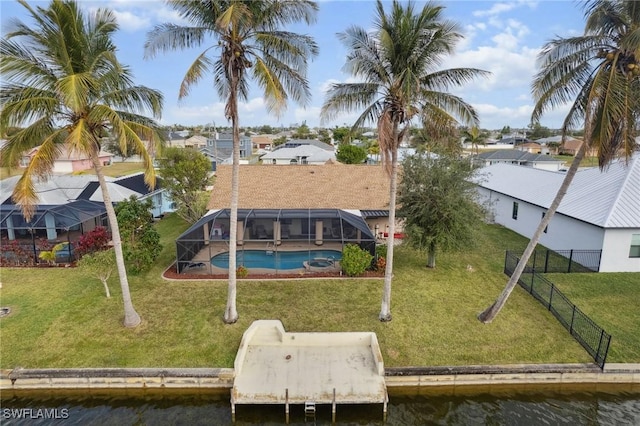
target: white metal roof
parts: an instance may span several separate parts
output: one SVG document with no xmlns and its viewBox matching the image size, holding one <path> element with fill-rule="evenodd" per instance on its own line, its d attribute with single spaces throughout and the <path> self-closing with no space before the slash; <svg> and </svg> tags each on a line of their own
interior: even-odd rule
<svg viewBox="0 0 640 426">
<path fill-rule="evenodd" d="M 558 209 L 559 213 L 605 228 L 640 228 L 640 154 L 636 153 L 628 162 L 622 160 L 616 161 L 603 171 L 596 167 L 578 171 Z M 565 177 L 564 173 L 543 170 L 507 164 L 496 164 L 479 169 L 484 180 L 478 184 L 483 187 L 545 208 L 549 207 Z"/>
</svg>

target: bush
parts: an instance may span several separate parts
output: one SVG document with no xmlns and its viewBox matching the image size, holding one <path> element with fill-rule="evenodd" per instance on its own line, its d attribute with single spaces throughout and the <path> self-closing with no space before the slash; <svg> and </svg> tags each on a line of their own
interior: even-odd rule
<svg viewBox="0 0 640 426">
<path fill-rule="evenodd" d="M 243 267 L 242 265 L 237 268 L 236 273 L 237 278 L 243 278 L 247 277 L 249 273 L 248 269 L 244 266 Z"/>
<path fill-rule="evenodd" d="M 381 245 L 376 245 L 375 251 L 376 257 L 382 257 L 386 258 L 387 256 L 387 245 L 385 244 L 379 244 Z"/>
<path fill-rule="evenodd" d="M 98 226 L 92 230 L 80 236 L 80 237 L 77 243 L 77 250 L 81 255 L 95 252 L 103 250 L 107 248 L 110 240 L 110 235 L 105 227 Z"/>
<path fill-rule="evenodd" d="M 382 256 L 380 256 L 377 258 L 376 265 L 376 271 L 381 272 L 381 271 L 385 271 L 386 265 L 386 258 Z"/>
<path fill-rule="evenodd" d="M 357 276 L 363 274 L 365 270 L 370 267 L 373 257 L 368 251 L 362 249 L 358 246 L 354 244 L 347 244 L 344 248 L 342 254 L 341 264 L 343 272 L 348 276 Z"/>
</svg>

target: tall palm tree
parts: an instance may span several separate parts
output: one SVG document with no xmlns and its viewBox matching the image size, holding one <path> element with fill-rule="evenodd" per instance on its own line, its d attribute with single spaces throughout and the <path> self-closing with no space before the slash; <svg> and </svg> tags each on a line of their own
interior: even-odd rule
<svg viewBox="0 0 640 426">
<path fill-rule="evenodd" d="M 199 81 L 209 72 L 213 73 L 215 87 L 220 97 L 226 99 L 225 112 L 226 118 L 232 122 L 233 136 L 233 157 L 230 229 L 228 298 L 224 315 L 224 323 L 235 323 L 238 318 L 236 306 L 236 248 L 240 145 L 238 100 L 247 100 L 249 91 L 249 77 L 253 78 L 263 90 L 268 110 L 279 115 L 286 106 L 289 95 L 297 103 L 304 105 L 311 96 L 306 78 L 307 60 L 318 54 L 318 47 L 311 37 L 279 29 L 300 21 L 310 24 L 314 21 L 318 8 L 315 2 L 307 0 L 288 1 L 224 0 L 209 1 L 169 0 L 169 4 L 193 26 L 181 26 L 169 23 L 156 26 L 148 35 L 145 50 L 146 57 L 152 57 L 161 52 L 203 46 L 209 36 L 215 41 L 203 51 L 190 66 L 180 87 L 179 98 L 187 96 L 192 85 Z M 217 50 L 220 55 L 215 57 L 211 54 Z"/>
<path fill-rule="evenodd" d="M 119 228 L 98 155 L 101 148 L 100 134 L 108 128 L 116 138 L 122 150 L 135 150 L 143 156 L 145 167 L 145 180 L 150 187 L 156 184 L 152 161 L 143 141 L 160 142 L 161 138 L 156 122 L 138 113 L 151 112 L 154 117 L 160 117 L 163 97 L 158 91 L 133 84 L 130 69 L 118 62 L 112 36 L 118 27 L 112 11 L 99 9 L 89 14 L 82 13 L 75 1 L 53 0 L 47 8 L 32 8 L 25 0 L 20 0 L 33 21 L 33 25 L 27 25 L 18 20 L 12 22 L 13 28 L 0 43 L 0 71 L 3 77 L 0 92 L 2 107 L 0 114 L 0 130 L 13 126 L 25 128 L 10 136 L 2 152 L 2 162 L 7 165 L 16 165 L 25 150 L 39 146 L 13 191 L 13 200 L 19 205 L 28 221 L 32 217 L 38 197 L 34 188 L 34 178 L 48 177 L 63 144 L 91 159 L 100 184 L 112 234 L 124 304 L 124 326 L 135 327 L 142 321 L 132 304 L 122 250 Z"/>
<path fill-rule="evenodd" d="M 431 3 L 425 4 L 419 11 L 411 1 L 404 6 L 394 0 L 389 13 L 385 12 L 382 1 L 378 0 L 376 6 L 376 16 L 373 32 L 368 32 L 361 27 L 353 26 L 338 35 L 349 51 L 344 69 L 361 81 L 356 83 L 338 83 L 330 86 L 321 114 L 324 120 L 333 119 L 343 111 L 364 110 L 354 123 L 353 128 L 361 127 L 368 123 L 377 123 L 379 142 L 383 163 L 390 178 L 389 233 L 383 294 L 379 319 L 383 321 L 391 321 L 391 285 L 392 281 L 398 163 L 398 148 L 408 132 L 412 119 L 428 117 L 431 123 L 449 126 L 454 116 L 466 123 L 477 124 L 478 118 L 473 108 L 458 97 L 445 91 L 451 87 L 460 85 L 484 74 L 482 70 L 466 68 L 440 69 L 444 57 L 452 52 L 457 41 L 462 37 L 456 24 L 442 18 L 443 7 Z"/>
<path fill-rule="evenodd" d="M 532 90 L 536 103 L 532 115 L 532 122 L 538 122 L 543 113 L 552 108 L 574 100 L 561 128 L 564 139 L 571 129 L 584 125 L 584 141 L 577 153 L 552 203 L 531 239 L 505 288 L 495 302 L 479 315 L 480 321 L 487 323 L 492 321 L 502 308 L 518 281 L 544 230 L 552 218 L 568 189 L 588 148 L 597 150 L 600 169 L 606 168 L 613 159 L 622 156 L 628 159 L 637 148 L 636 137 L 639 133 L 640 101 L 640 2 L 632 0 L 592 0 L 584 4 L 586 24 L 583 36 L 555 39 L 545 44 L 538 58 L 539 70 L 532 84 Z"/>
</svg>

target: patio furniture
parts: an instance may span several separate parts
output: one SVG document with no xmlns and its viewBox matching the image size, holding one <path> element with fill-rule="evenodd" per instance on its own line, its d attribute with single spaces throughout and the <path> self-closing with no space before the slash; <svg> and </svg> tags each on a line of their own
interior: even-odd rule
<svg viewBox="0 0 640 426">
<path fill-rule="evenodd" d="M 284 239 L 289 239 L 290 237 L 290 233 L 289 226 L 287 225 L 282 225 L 281 230 L 281 238 Z"/>
<path fill-rule="evenodd" d="M 259 240 L 260 239 L 268 239 L 268 235 L 263 225 L 257 225 L 256 228 L 256 234 Z"/>
</svg>

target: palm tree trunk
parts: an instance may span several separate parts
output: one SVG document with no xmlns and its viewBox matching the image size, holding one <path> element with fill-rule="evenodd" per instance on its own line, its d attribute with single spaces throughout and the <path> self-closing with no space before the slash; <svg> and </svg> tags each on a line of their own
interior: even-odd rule
<svg viewBox="0 0 640 426">
<path fill-rule="evenodd" d="M 545 229 L 551 220 L 560 204 L 570 185 L 586 152 L 587 146 L 586 140 L 578 151 L 552 203 L 528 244 L 508 282 L 503 291 L 493 304 L 478 315 L 478 319 L 484 323 L 489 323 L 493 321 L 504 305 L 518 282 Z"/>
<path fill-rule="evenodd" d="M 124 306 L 124 326 L 131 328 L 138 326 L 141 322 L 141 318 L 133 306 L 130 294 L 127 274 L 125 266 L 120 233 L 116 215 L 108 190 L 100 162 L 96 152 L 92 154 L 92 162 L 100 185 L 110 227 L 116 260 L 116 264 L 120 282 Z"/>
<path fill-rule="evenodd" d="M 237 92 L 238 94 L 237 81 L 238 77 L 234 75 L 232 78 L 229 99 L 229 110 L 231 114 L 233 133 L 232 181 L 232 187 L 230 213 L 229 248 L 228 291 L 227 301 L 223 321 L 227 324 L 231 324 L 236 323 L 239 317 L 236 306 L 237 290 L 236 264 L 237 246 L 238 201 L 239 197 L 239 171 L 240 149 L 240 136 L 237 109 Z"/>
<path fill-rule="evenodd" d="M 382 302 L 379 316 L 379 320 L 385 322 L 391 321 L 392 317 L 390 308 L 391 304 L 391 287 L 393 275 L 393 263 L 394 245 L 395 227 L 396 205 L 397 179 L 397 171 L 398 167 L 397 156 L 397 148 L 392 149 L 392 167 L 390 179 L 390 193 L 389 216 L 389 228 L 387 242 L 387 252 Z"/>
</svg>

